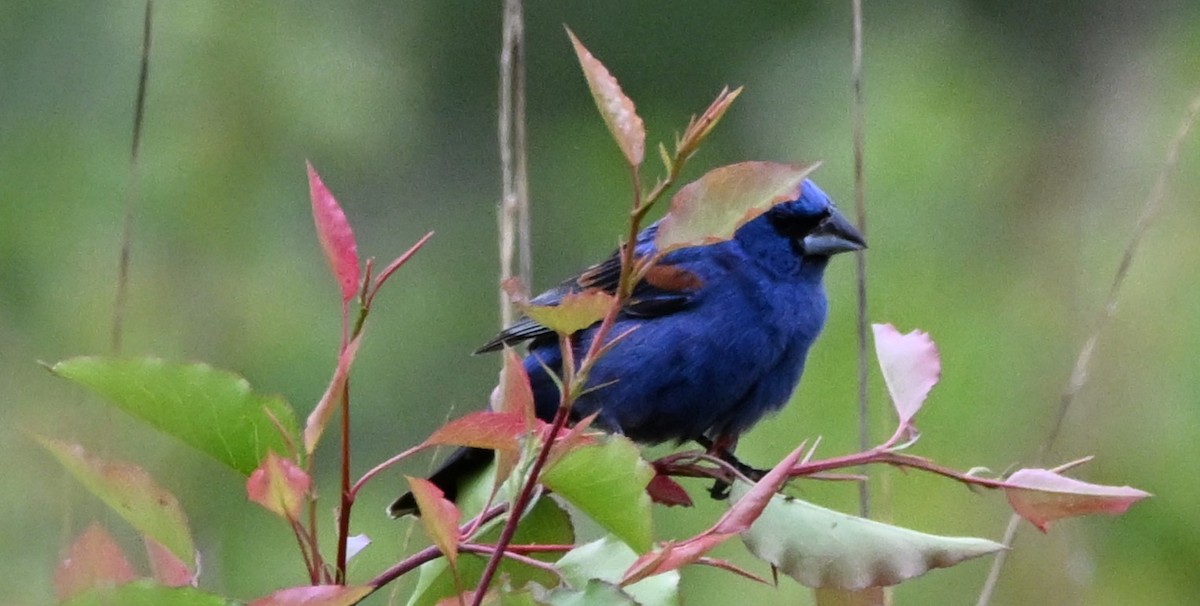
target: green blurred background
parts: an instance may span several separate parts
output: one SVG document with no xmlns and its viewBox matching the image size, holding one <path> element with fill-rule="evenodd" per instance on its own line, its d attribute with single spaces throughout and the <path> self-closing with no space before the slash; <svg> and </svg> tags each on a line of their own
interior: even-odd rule
<svg viewBox="0 0 1200 606">
<path fill-rule="evenodd" d="M 241 372 L 260 391 L 281 393 L 304 415 L 324 389 L 334 363 L 339 329 L 337 293 L 313 234 L 303 167 L 310 158 L 347 210 L 364 254 L 388 260 L 432 228 L 438 234 L 379 297 L 354 374 L 355 470 L 361 470 L 420 439 L 450 415 L 480 408 L 495 378 L 498 358 L 467 355 L 497 328 L 495 205 L 500 191 L 495 119 L 500 2 L 160 2 L 158 3 L 124 351 L 209 363 Z M 916 452 L 963 469 L 978 465 L 1000 470 L 1031 460 L 1048 427 L 1078 348 L 1091 328 L 1143 201 L 1200 78 L 1200 2 L 1008 2 L 932 1 L 866 4 L 866 88 L 871 318 L 931 332 L 943 354 L 944 377 L 918 421 L 925 434 Z M 127 529 L 73 483 L 21 431 L 29 430 L 79 441 L 95 451 L 142 464 L 183 501 L 203 556 L 201 587 L 246 599 L 304 579 L 289 531 L 264 511 L 245 502 L 242 478 L 45 373 L 36 363 L 108 349 L 143 5 L 132 2 L 7 2 L 0 6 L 0 443 L 0 603 L 47 604 L 57 551 L 90 520 L 100 518 L 135 547 Z M 529 140 L 536 288 L 546 287 L 611 250 L 622 226 L 628 188 L 618 153 L 597 116 L 561 26 L 567 23 L 623 83 L 657 141 L 670 138 L 726 84 L 747 88 L 686 174 L 745 159 L 826 160 L 816 179 L 845 207 L 852 207 L 849 2 L 530 2 L 527 9 Z M 1200 454 L 1200 363 L 1195 351 L 1200 330 L 1200 143 L 1186 143 L 1165 207 L 1132 266 L 1115 321 L 1100 343 L 1090 380 L 1067 418 L 1054 461 L 1097 455 L 1078 475 L 1093 482 L 1136 485 L 1157 495 L 1121 519 L 1087 518 L 1060 523 L 1046 536 L 1024 526 L 994 604 L 1194 604 L 1200 601 L 1200 485 L 1193 467 Z M 855 349 L 852 259 L 834 262 L 828 278 L 832 315 L 792 406 L 742 440 L 744 459 L 766 466 L 803 439 L 824 436 L 821 453 L 834 456 L 854 448 Z M 880 469 L 876 495 L 889 520 L 928 532 L 999 537 L 1009 513 L 1000 495 L 974 495 L 950 481 Z M 377 541 L 353 563 L 352 575 L 362 580 L 398 558 L 411 528 L 381 515 L 402 481 L 395 470 L 367 490 L 353 525 Z M 776 590 L 707 569 L 684 573 L 687 603 L 807 603 L 809 592 L 786 578 Z M 989 564 L 981 560 L 927 575 L 896 590 L 900 604 L 973 604 Z M 657 510 L 657 534 L 676 538 L 705 527 L 721 509 L 705 501 L 695 510 Z M 825 505 L 854 510 L 854 486 L 808 482 L 798 491 Z M 333 453 L 318 461 L 325 505 L 334 502 Z M 876 434 L 890 433 L 880 386 L 874 383 Z M 736 543 L 719 553 L 767 575 Z M 402 471 L 427 470 L 425 459 Z"/>
</svg>

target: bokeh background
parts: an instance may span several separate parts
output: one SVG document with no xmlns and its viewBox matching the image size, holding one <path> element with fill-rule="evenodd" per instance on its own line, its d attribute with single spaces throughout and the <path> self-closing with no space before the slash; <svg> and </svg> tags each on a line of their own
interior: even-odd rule
<svg viewBox="0 0 1200 606">
<path fill-rule="evenodd" d="M 378 298 L 354 374 L 354 466 L 358 471 L 415 442 L 449 416 L 482 407 L 496 374 L 498 358 L 467 355 L 497 328 L 495 205 L 500 192 L 496 127 L 500 2 L 223 2 L 159 2 L 135 223 L 125 351 L 234 368 L 261 391 L 283 394 L 304 415 L 321 394 L 334 364 L 339 329 L 337 296 L 312 231 L 303 161 L 310 158 L 350 214 L 363 254 L 390 260 L 430 228 L 438 234 Z M 1046 434 L 1075 356 L 1096 318 L 1130 232 L 1200 78 L 1200 2 L 1006 2 L 930 0 L 866 4 L 866 89 L 871 318 L 929 331 L 941 347 L 945 375 L 919 420 L 925 435 L 915 451 L 961 469 L 1028 464 Z M 140 1 L 0 4 L 0 561 L 0 603 L 39 604 L 51 601 L 50 576 L 59 548 L 91 519 L 101 519 L 135 546 L 123 524 L 74 484 L 21 432 L 29 430 L 79 441 L 95 451 L 142 464 L 183 501 L 205 561 L 201 587 L 247 599 L 304 579 L 291 536 L 270 514 L 245 502 L 242 478 L 44 372 L 37 363 L 108 350 L 140 38 Z M 528 2 L 527 11 L 529 142 L 536 288 L 546 287 L 611 250 L 621 232 L 628 193 L 620 158 L 593 106 L 561 26 L 568 23 L 618 77 L 647 122 L 651 141 L 668 140 L 727 83 L 747 89 L 689 169 L 688 180 L 710 167 L 747 159 L 825 160 L 816 180 L 845 207 L 852 206 L 849 2 Z M 1099 517 L 1062 522 L 1047 536 L 1023 527 L 994 604 L 1194 604 L 1199 600 L 1200 388 L 1200 141 L 1188 141 L 1162 213 L 1133 263 L 1115 320 L 1099 345 L 1089 381 L 1067 418 L 1054 461 L 1098 455 L 1077 473 L 1088 481 L 1136 485 L 1157 495 L 1118 520 Z M 854 449 L 855 348 L 852 259 L 842 258 L 829 271 L 832 316 L 791 407 L 744 438 L 740 452 L 750 462 L 769 465 L 802 439 L 823 436 L 822 454 Z M 1000 495 L 976 495 L 949 481 L 880 469 L 874 487 L 885 518 L 928 532 L 999 537 L 1009 513 Z M 402 482 L 397 469 L 368 489 L 353 525 L 377 541 L 352 566 L 363 580 L 424 539 L 381 513 Z M 685 572 L 684 597 L 690 604 L 807 603 L 809 592 L 786 578 L 776 590 L 707 569 Z M 988 561 L 930 574 L 895 591 L 900 604 L 967 604 L 979 593 Z M 658 535 L 677 538 L 705 527 L 721 509 L 705 501 L 695 510 L 657 510 Z M 822 504 L 853 511 L 854 486 L 809 482 L 798 491 Z M 318 461 L 326 505 L 334 501 L 333 453 Z M 891 432 L 877 378 L 875 433 Z M 720 554 L 768 574 L 735 543 Z M 425 459 L 402 471 L 426 471 Z"/>
</svg>

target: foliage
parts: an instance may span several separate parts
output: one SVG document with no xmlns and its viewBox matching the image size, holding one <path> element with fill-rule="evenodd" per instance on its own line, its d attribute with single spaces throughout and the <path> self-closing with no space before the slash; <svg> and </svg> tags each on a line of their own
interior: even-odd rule
<svg viewBox="0 0 1200 606">
<path fill-rule="evenodd" d="M 138 419 L 246 475 L 247 498 L 280 517 L 295 534 L 310 585 L 276 590 L 251 605 L 352 605 L 403 575 L 420 570 L 410 604 L 425 604 L 450 599 L 478 604 L 494 600 L 539 604 L 677 604 L 680 568 L 708 565 L 761 582 L 756 575 L 708 554 L 735 536 L 770 566 L 829 595 L 896 584 L 934 569 L 1002 550 L 1005 546 L 984 539 L 936 536 L 842 514 L 779 493 L 790 479 L 826 477 L 835 470 L 882 464 L 934 473 L 973 487 L 1003 490 L 1014 511 L 1044 531 L 1057 519 L 1092 513 L 1119 514 L 1149 494 L 1133 488 L 1094 485 L 1061 475 L 1065 469 L 1021 469 L 1000 478 L 957 471 L 905 452 L 919 440 L 914 420 L 941 374 L 941 359 L 931 338 L 918 330 L 904 335 L 887 324 L 874 325 L 876 351 L 899 422 L 891 438 L 867 451 L 822 459 L 803 443 L 753 484 L 725 462 L 701 452 L 681 452 L 647 462 L 628 439 L 589 432 L 586 421 L 568 429 L 567 415 L 596 361 L 605 354 L 615 320 L 638 280 L 652 274 L 655 260 L 635 262 L 632 243 L 648 211 L 672 188 L 684 167 L 741 91 L 723 91 L 699 118 L 693 118 L 670 152 L 660 147 L 665 175 L 643 190 L 644 126 L 633 104 L 604 65 L 568 32 L 597 106 L 633 176 L 632 203 L 616 295 L 587 290 L 551 308 L 519 302 L 527 314 L 558 333 L 566 361 L 574 355 L 567 339 L 577 329 L 600 323 L 591 347 L 577 363 L 565 364 L 561 405 L 552 423 L 533 419 L 527 376 L 508 351 L 490 410 L 447 422 L 423 442 L 383 462 L 352 482 L 350 475 L 350 375 L 377 291 L 428 241 L 428 234 L 375 276 L 373 259 L 360 262 L 356 240 L 344 211 L 312 166 L 308 166 L 311 207 L 318 238 L 341 294 L 341 338 L 334 376 L 300 431 L 293 408 L 280 398 L 255 394 L 243 378 L 204 365 L 171 363 L 149 358 L 73 358 L 54 365 L 50 371 L 99 394 Z M 91 526 L 70 548 L 55 577 L 58 597 L 66 603 L 229 604 L 231 600 L 196 590 L 200 566 L 185 517 L 174 497 L 134 464 L 99 460 L 68 442 L 37 437 L 39 444 L 145 538 L 152 574 L 140 577 L 119 545 L 99 526 Z M 362 582 L 348 582 L 351 516 L 360 489 L 381 472 L 417 452 L 440 444 L 495 449 L 500 462 L 477 511 L 466 512 L 425 479 L 407 478 L 423 514 L 420 524 L 433 544 Z M 816 166 L 749 162 L 716 168 L 675 193 L 658 237 L 660 250 L 719 242 L 755 216 L 788 199 Z M 685 505 L 691 500 L 672 476 L 710 478 L 735 485 L 729 510 L 706 530 L 684 540 L 656 542 L 651 522 L 652 500 Z M 320 505 L 311 474 L 325 428 L 340 413 L 341 485 L 337 500 L 334 557 L 321 550 L 316 525 Z M 561 502 L 569 503 L 608 534 L 598 540 L 577 545 L 576 529 Z"/>
</svg>

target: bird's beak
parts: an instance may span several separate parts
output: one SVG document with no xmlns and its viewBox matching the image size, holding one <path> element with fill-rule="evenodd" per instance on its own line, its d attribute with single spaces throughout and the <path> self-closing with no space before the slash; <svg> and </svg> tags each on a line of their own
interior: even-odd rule
<svg viewBox="0 0 1200 606">
<path fill-rule="evenodd" d="M 861 250 L 867 248 L 864 237 L 850 221 L 834 208 L 830 215 L 817 226 L 810 234 L 803 239 L 803 247 L 806 255 L 813 255 L 830 256 L 840 253 Z"/>
</svg>

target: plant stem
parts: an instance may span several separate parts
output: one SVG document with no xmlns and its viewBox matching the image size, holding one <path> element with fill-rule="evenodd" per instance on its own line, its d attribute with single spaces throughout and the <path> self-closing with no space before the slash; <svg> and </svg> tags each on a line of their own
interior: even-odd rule
<svg viewBox="0 0 1200 606">
<path fill-rule="evenodd" d="M 865 237 L 867 225 L 865 200 L 864 151 L 865 105 L 863 90 L 863 17 L 861 0 L 851 0 L 852 12 L 852 82 L 853 98 L 852 102 L 854 177 L 854 191 L 856 215 L 859 230 Z M 871 443 L 869 393 L 868 386 L 871 364 L 868 345 L 867 272 L 865 251 L 856 251 L 858 379 L 858 421 L 859 449 L 866 450 Z M 859 509 L 861 517 L 869 517 L 871 512 L 869 484 L 865 481 L 859 485 Z"/>
<path fill-rule="evenodd" d="M 350 428 L 349 397 L 349 379 L 343 383 L 342 400 L 341 456 L 341 478 L 340 505 L 338 511 L 337 550 L 335 567 L 336 573 L 335 580 L 337 584 L 346 584 L 346 566 L 348 549 L 347 545 L 349 533 L 350 512 L 353 502 L 353 496 L 350 483 Z"/>
<path fill-rule="evenodd" d="M 1063 422 L 1071 406 L 1087 381 L 1091 360 L 1100 336 L 1116 313 L 1118 297 L 1142 238 L 1160 212 L 1170 178 L 1175 172 L 1181 147 L 1200 116 L 1200 92 L 1191 99 L 1186 114 L 1170 144 L 1153 189 L 1144 202 L 1132 233 L 1110 287 L 1105 303 L 1090 335 L 1081 348 L 1069 379 L 1060 400 L 1056 415 L 1046 438 L 1039 447 L 1035 461 L 1040 463 L 1053 447 L 1060 433 Z M 977 606 L 988 606 L 1009 552 L 999 552 L 994 560 L 977 602 Z M 1019 517 L 1014 514 L 1010 518 L 1003 537 L 1003 543 L 1010 548 L 1017 532 Z"/>
<path fill-rule="evenodd" d="M 521 491 L 513 505 L 500 536 L 495 545 L 495 549 L 488 561 L 477 586 L 472 606 L 480 606 L 507 547 L 511 543 L 521 516 L 530 501 L 539 476 L 547 460 L 555 438 L 567 423 L 569 407 L 564 405 L 559 407 L 552 425 L 530 471 L 529 478 L 523 483 Z M 569 398 L 570 389 L 564 389 L 564 399 Z"/>
</svg>

